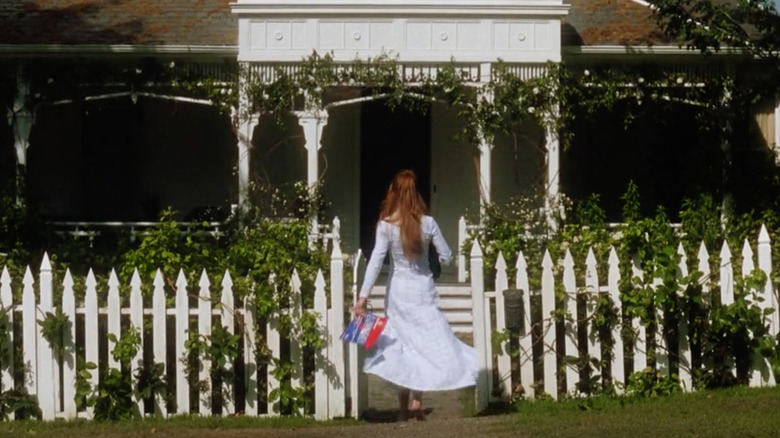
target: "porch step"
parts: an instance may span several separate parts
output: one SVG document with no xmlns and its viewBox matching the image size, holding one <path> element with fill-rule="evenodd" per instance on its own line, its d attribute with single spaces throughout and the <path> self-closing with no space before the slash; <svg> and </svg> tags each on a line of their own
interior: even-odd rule
<svg viewBox="0 0 780 438">
<path fill-rule="evenodd" d="M 471 290 L 470 285 L 448 284 L 446 285 L 437 285 L 436 289 L 440 299 L 440 303 L 439 307 L 447 319 L 452 329 L 456 333 L 470 333 L 474 330 L 472 326 L 473 320 L 473 316 L 472 312 L 473 306 L 471 296 Z M 373 312 L 384 317 L 384 301 L 386 293 L 386 287 L 383 285 L 376 285 L 373 290 L 370 299 L 370 306 Z"/>
</svg>

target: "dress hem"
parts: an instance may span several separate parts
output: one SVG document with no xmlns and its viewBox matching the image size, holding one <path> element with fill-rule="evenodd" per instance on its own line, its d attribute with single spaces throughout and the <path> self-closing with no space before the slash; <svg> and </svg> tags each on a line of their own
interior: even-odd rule
<svg viewBox="0 0 780 438">
<path fill-rule="evenodd" d="M 477 386 L 476 385 L 476 380 L 474 383 L 468 382 L 469 383 L 464 382 L 442 387 L 431 387 L 408 385 L 400 382 L 395 379 L 385 376 L 374 371 L 364 370 L 365 374 L 371 374 L 381 378 L 394 385 L 414 391 L 432 392 L 439 391 L 449 391 Z"/>
</svg>

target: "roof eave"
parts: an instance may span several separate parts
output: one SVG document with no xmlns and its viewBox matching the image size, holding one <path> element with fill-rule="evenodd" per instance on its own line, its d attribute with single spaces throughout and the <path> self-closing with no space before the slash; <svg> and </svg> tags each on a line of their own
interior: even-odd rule
<svg viewBox="0 0 780 438">
<path fill-rule="evenodd" d="M 138 56 L 169 55 L 209 56 L 222 57 L 230 56 L 235 57 L 238 53 L 238 46 L 192 45 L 169 45 L 165 44 L 153 45 L 109 44 L 0 44 L 0 55 L 14 55 L 25 56 L 34 55 L 67 56 L 82 55 L 86 56 L 93 55 L 133 55 Z"/>
</svg>

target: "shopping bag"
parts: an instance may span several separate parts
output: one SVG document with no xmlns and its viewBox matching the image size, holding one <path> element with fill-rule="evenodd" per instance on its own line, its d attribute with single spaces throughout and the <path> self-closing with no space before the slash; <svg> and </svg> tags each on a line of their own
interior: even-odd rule
<svg viewBox="0 0 780 438">
<path fill-rule="evenodd" d="M 355 316 L 348 324 L 345 330 L 341 336 L 341 340 L 361 345 L 368 349 L 372 347 L 379 337 L 387 322 L 387 318 L 383 317 L 379 317 L 372 313 L 366 313 L 365 316 Z"/>
</svg>

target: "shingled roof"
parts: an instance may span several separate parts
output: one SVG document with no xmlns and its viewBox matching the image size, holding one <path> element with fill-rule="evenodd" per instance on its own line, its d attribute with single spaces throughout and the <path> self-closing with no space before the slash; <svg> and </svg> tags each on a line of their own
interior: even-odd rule
<svg viewBox="0 0 780 438">
<path fill-rule="evenodd" d="M 664 34 L 660 27 L 656 23 L 650 8 L 631 0 L 570 0 L 570 8 L 568 16 L 564 17 L 562 25 L 562 45 L 567 46 L 593 46 L 602 45 L 645 46 L 666 45 L 675 44 L 672 40 Z"/>
<path fill-rule="evenodd" d="M 0 0 L 0 44 L 64 44 L 68 45 L 89 44 L 172 45 L 237 46 L 237 19 L 230 11 L 229 0 Z M 570 0 L 571 7 L 569 15 L 563 19 L 562 43 L 569 46 L 592 45 L 654 45 L 670 43 L 655 23 L 649 8 L 630 0 Z"/>
<path fill-rule="evenodd" d="M 236 45 L 238 31 L 236 17 L 231 14 L 229 4 L 231 0 L 0 0 L 0 44 L 124 44 L 147 45 L 204 45 L 215 46 Z"/>
</svg>

